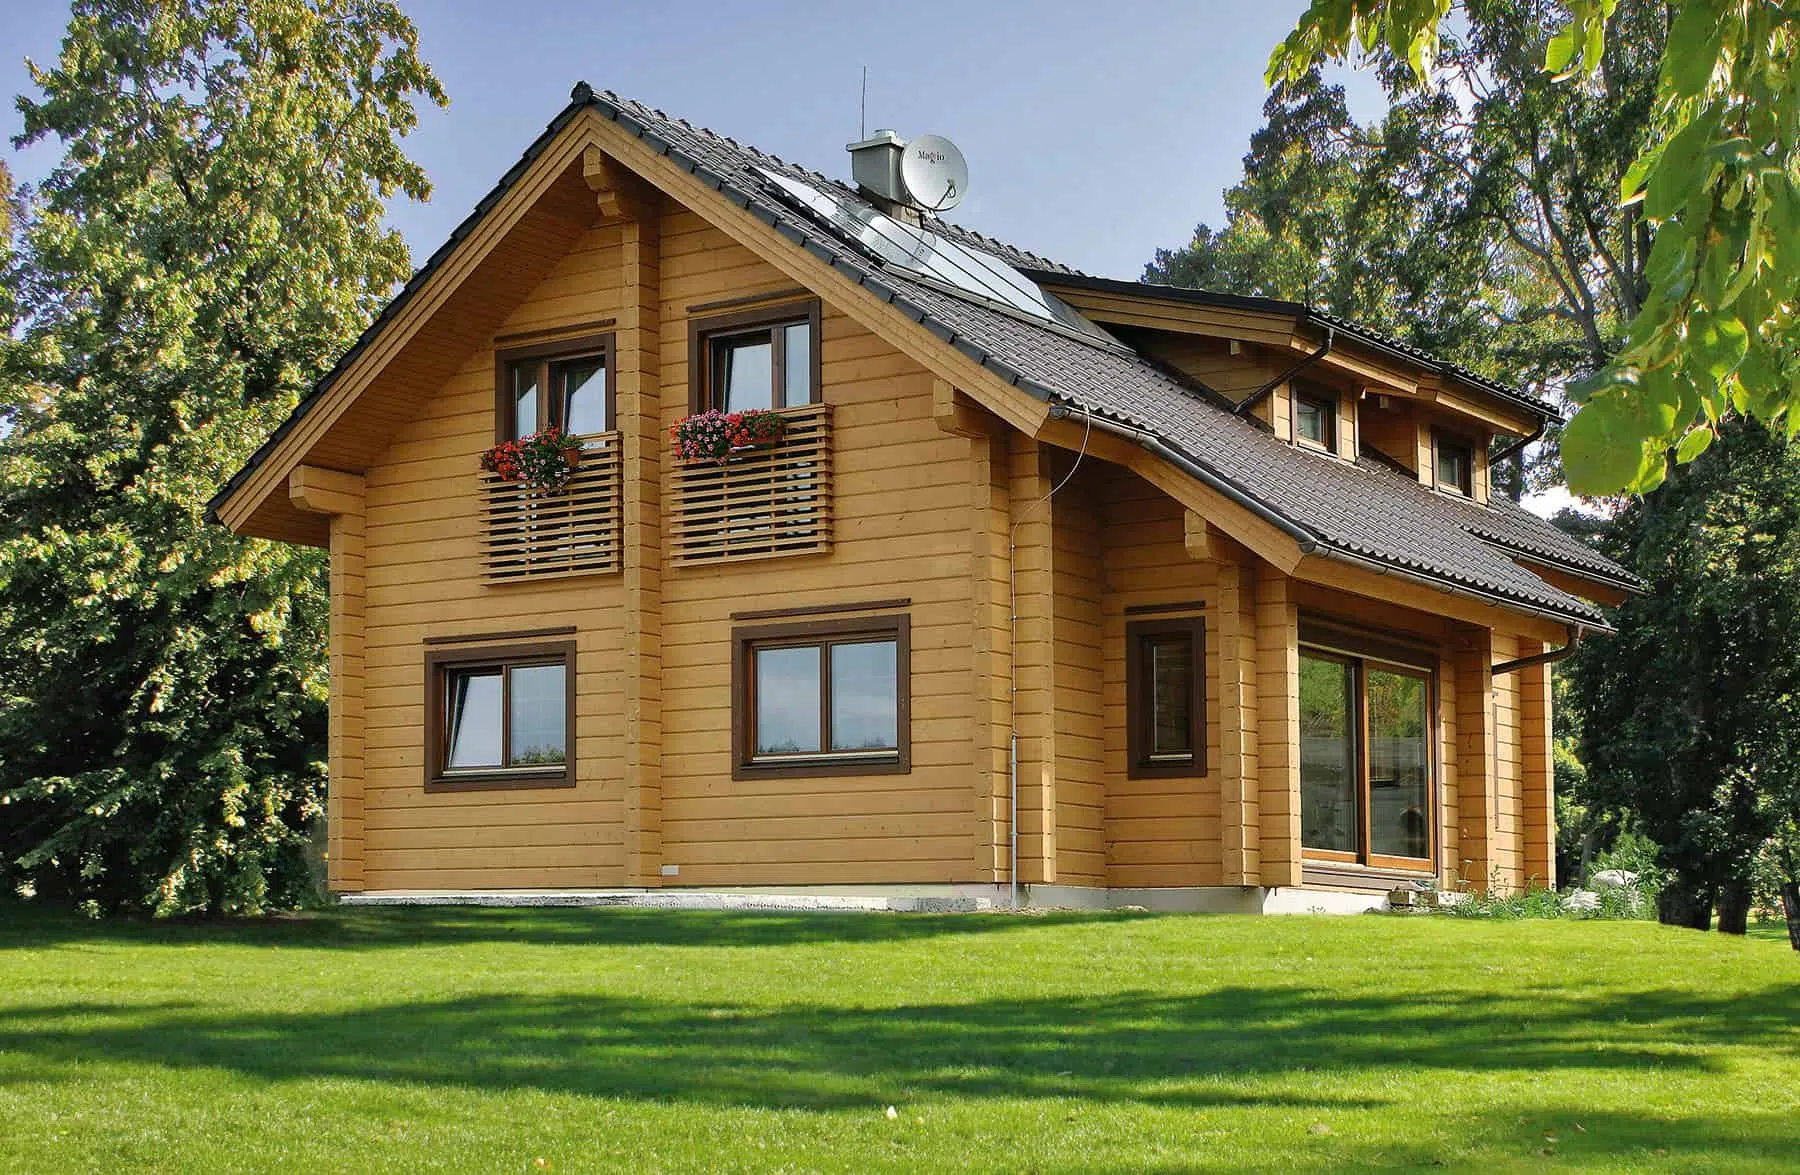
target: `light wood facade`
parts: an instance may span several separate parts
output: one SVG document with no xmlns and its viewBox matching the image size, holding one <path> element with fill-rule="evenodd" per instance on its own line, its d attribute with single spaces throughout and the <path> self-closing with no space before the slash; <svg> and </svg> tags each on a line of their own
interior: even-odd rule
<svg viewBox="0 0 1800 1175">
<path fill-rule="evenodd" d="M 1018 882 L 1100 890 L 1217 887 L 1390 889 L 1397 871 L 1316 859 L 1303 844 L 1301 658 L 1308 624 L 1336 621 L 1425 652 L 1429 685 L 1430 860 L 1407 875 L 1443 886 L 1549 880 L 1553 866 L 1548 671 L 1541 665 L 1495 676 L 1492 666 L 1566 643 L 1552 621 L 1323 560 L 1132 444 L 1061 419 L 985 371 L 597 119 L 576 119 L 536 161 L 423 295 L 219 511 L 243 532 L 331 547 L 330 885 L 338 892 L 686 886 L 1003 885 Z M 746 778 L 734 770 L 733 634 L 774 613 L 796 621 L 904 615 L 908 623 L 905 771 Z M 690 408 L 693 321 L 732 308 L 817 304 L 818 404 L 791 412 L 811 447 L 776 457 L 775 490 L 807 477 L 790 545 L 737 537 L 731 519 L 789 516 L 791 505 L 720 505 L 721 474 L 678 463 L 668 435 Z M 599 554 L 518 517 L 495 539 L 495 490 L 476 465 L 495 435 L 497 349 L 599 332 L 611 335 L 616 417 L 569 500 L 606 528 Z M 574 641 L 573 786 L 430 790 L 428 651 L 536 641 Z M 1430 483 L 1433 437 L 1450 428 L 1470 439 L 1473 497 L 1486 498 L 1488 439 L 1526 426 L 1504 406 L 1464 404 L 1431 376 L 1346 348 L 1308 374 L 1338 393 L 1334 448 L 1345 459 L 1372 443 Z M 1203 719 L 1192 774 L 1137 777 L 1129 760 L 1128 626 L 1143 618 L 1201 618 Z M 1074 305 L 1133 332 L 1137 345 L 1230 395 L 1249 395 L 1311 349 L 1289 327 L 1249 313 L 1206 322 L 1153 305 L 1070 295 Z M 1291 380 L 1256 408 L 1279 437 L 1292 431 Z M 534 534 L 550 553 L 540 568 L 517 552 Z"/>
</svg>

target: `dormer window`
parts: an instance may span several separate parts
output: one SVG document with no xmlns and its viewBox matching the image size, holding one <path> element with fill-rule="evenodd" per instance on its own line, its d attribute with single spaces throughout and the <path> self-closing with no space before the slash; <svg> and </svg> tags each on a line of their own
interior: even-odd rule
<svg viewBox="0 0 1800 1175">
<path fill-rule="evenodd" d="M 1293 439 L 1297 444 L 1330 452 L 1336 452 L 1336 432 L 1337 400 L 1331 394 L 1313 386 L 1303 386 L 1295 390 L 1293 405 Z"/>
<path fill-rule="evenodd" d="M 608 432 L 613 426 L 612 335 L 602 335 L 497 351 L 496 442 L 515 440 L 554 426 L 579 437 Z"/>
<path fill-rule="evenodd" d="M 818 302 L 791 304 L 692 321 L 690 327 L 691 411 L 714 409 L 729 412 L 791 408 L 819 402 Z"/>
<path fill-rule="evenodd" d="M 1472 478 L 1473 462 L 1473 447 L 1466 442 L 1441 434 L 1434 434 L 1434 463 L 1435 483 L 1437 488 L 1469 497 L 1473 496 Z"/>
</svg>

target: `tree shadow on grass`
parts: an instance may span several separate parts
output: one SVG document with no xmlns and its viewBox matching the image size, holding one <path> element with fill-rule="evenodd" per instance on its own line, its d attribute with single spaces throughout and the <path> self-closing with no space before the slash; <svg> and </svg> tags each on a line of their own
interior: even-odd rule
<svg viewBox="0 0 1800 1175">
<path fill-rule="evenodd" d="M 645 945 L 715 947 L 783 947 L 812 943 L 890 943 L 1009 932 L 1086 921 L 1154 917 L 1158 915 L 1066 912 L 1030 915 L 999 913 L 937 915 L 864 912 L 679 911 L 601 907 L 585 908 L 369 907 L 247 919 L 154 919 L 121 917 L 98 921 L 60 909 L 0 903 L 0 952 L 83 943 L 184 945 L 213 943 L 317 949 L 356 949 L 498 943 L 526 945 Z"/>
<path fill-rule="evenodd" d="M 1519 993 L 1408 1000 L 1273 985 L 1232 987 L 1179 997 L 1147 992 L 888 1007 L 822 1003 L 701 1005 L 599 995 L 487 995 L 332 1012 L 233 1014 L 179 1004 L 127 1007 L 78 1002 L 0 1009 L 0 1056 L 12 1055 L 12 1080 L 56 1080 L 66 1068 L 99 1061 L 231 1070 L 266 1081 L 329 1078 L 490 1091 L 523 1088 L 559 1094 L 770 1108 L 834 1109 L 928 1096 L 960 1098 L 1068 1098 L 1194 1107 L 1250 1104 L 1356 1109 L 1383 1102 L 1243 1089 L 1242 1080 L 1374 1067 L 1416 1074 L 1418 1091 L 1429 1089 L 1438 1072 L 1609 1073 L 1653 1067 L 1666 1071 L 1714 1072 L 1724 1063 L 1695 1046 L 1745 1043 L 1793 1052 L 1800 1043 L 1789 986 L 1713 998 L 1645 990 L 1588 997 Z"/>
</svg>

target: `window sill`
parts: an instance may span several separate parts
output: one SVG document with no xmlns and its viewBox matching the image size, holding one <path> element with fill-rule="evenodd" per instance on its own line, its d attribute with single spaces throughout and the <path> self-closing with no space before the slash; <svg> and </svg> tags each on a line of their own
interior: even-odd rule
<svg viewBox="0 0 1800 1175">
<path fill-rule="evenodd" d="M 1369 866 L 1310 856 L 1303 860 L 1302 884 L 1384 892 L 1399 886 L 1424 881 L 1435 881 L 1435 875 L 1427 863 L 1417 870 Z"/>
<path fill-rule="evenodd" d="M 1197 757 L 1178 761 L 1142 761 L 1131 763 L 1126 777 L 1133 779 L 1176 778 L 1200 779 L 1207 774 L 1203 761 Z"/>
<path fill-rule="evenodd" d="M 732 776 L 735 780 L 840 777 L 910 773 L 910 764 L 905 757 L 896 754 L 880 757 L 810 758 L 803 760 L 784 761 L 758 760 L 734 765 Z"/>
<path fill-rule="evenodd" d="M 519 770 L 499 771 L 438 776 L 427 780 L 424 788 L 427 793 L 445 792 L 571 788 L 577 784 L 568 771 L 548 772 Z"/>
</svg>

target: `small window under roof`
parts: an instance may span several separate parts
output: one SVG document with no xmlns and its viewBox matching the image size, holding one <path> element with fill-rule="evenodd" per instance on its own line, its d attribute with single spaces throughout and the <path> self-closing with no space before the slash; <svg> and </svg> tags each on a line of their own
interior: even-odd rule
<svg viewBox="0 0 1800 1175">
<path fill-rule="evenodd" d="M 1006 262 L 936 234 L 893 219 L 869 207 L 820 190 L 798 179 L 764 168 L 758 168 L 789 201 L 817 216 L 882 263 L 971 297 L 1078 334 L 1101 344 L 1120 345 L 1111 336 Z"/>
</svg>

